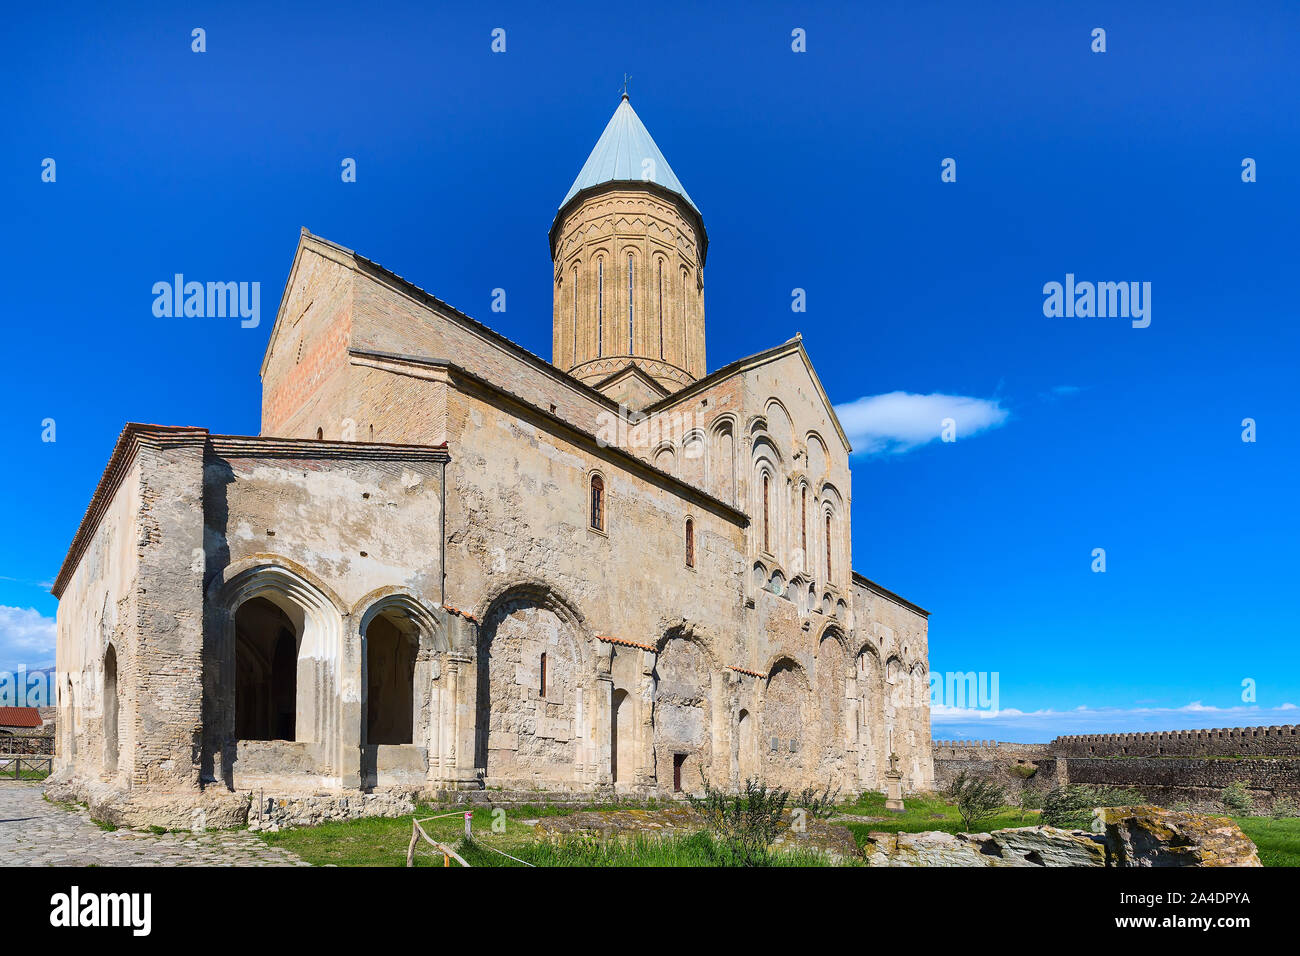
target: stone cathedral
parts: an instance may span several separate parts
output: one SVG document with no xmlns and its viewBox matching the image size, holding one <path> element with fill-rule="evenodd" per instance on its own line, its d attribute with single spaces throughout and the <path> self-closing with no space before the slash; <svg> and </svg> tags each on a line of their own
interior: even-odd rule
<svg viewBox="0 0 1300 956">
<path fill-rule="evenodd" d="M 58 735 L 54 787 L 120 823 L 238 823 L 288 802 L 326 806 L 325 815 L 381 812 L 395 800 L 483 791 L 664 795 L 756 779 L 793 788 L 830 783 L 847 793 L 883 788 L 892 763 L 910 791 L 932 786 L 925 611 L 852 570 L 850 445 L 799 336 L 708 371 L 703 283 L 709 242 L 702 215 L 625 96 L 560 205 L 549 230 L 554 287 L 550 362 L 361 255 L 303 229 L 265 353 L 260 435 L 220 435 L 203 428 L 128 424 L 121 434 L 56 580 Z"/>
</svg>

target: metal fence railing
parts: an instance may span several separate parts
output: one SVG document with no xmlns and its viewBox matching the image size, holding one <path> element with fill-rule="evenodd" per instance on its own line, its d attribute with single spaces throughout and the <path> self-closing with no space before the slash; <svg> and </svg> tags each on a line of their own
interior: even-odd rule
<svg viewBox="0 0 1300 956">
<path fill-rule="evenodd" d="M 10 778 L 15 779 L 21 779 L 24 771 L 32 775 L 48 776 L 52 771 L 53 757 L 44 755 L 16 754 L 10 754 L 0 753 L 0 779 Z"/>
</svg>

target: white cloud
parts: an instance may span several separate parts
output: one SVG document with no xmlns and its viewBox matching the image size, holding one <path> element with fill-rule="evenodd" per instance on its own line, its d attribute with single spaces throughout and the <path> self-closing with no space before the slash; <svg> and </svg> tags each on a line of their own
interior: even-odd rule
<svg viewBox="0 0 1300 956">
<path fill-rule="evenodd" d="M 0 605 L 0 667 L 11 669 L 22 662 L 30 666 L 39 666 L 51 660 L 54 654 L 56 629 L 54 618 L 46 617 L 33 608 L 22 608 Z"/>
<path fill-rule="evenodd" d="M 999 739 L 1021 742 L 1047 742 L 1057 736 L 1097 733 L 1116 733 L 1185 730 L 1279 725 L 1294 723 L 1297 704 L 1288 702 L 1272 707 L 1248 706 L 1218 707 L 1193 701 L 1178 707 L 1095 708 L 1084 705 L 1065 711 L 1046 709 L 1027 712 L 1012 708 L 994 711 L 938 705 L 931 707 L 932 735 L 934 740 L 957 739 Z"/>
<path fill-rule="evenodd" d="M 880 395 L 867 396 L 834 407 L 856 453 L 875 454 L 900 454 L 939 439 L 945 418 L 955 422 L 958 441 L 1004 424 L 1011 413 L 997 400 L 934 393 L 925 395 L 897 391 Z"/>
</svg>

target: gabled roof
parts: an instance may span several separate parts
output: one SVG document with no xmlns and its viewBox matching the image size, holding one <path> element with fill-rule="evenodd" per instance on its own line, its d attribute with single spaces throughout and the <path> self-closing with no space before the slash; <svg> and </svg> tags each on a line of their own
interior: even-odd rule
<svg viewBox="0 0 1300 956">
<path fill-rule="evenodd" d="M 0 707 L 0 726 L 26 728 L 38 728 L 42 726 L 42 720 L 36 707 Z"/>
<path fill-rule="evenodd" d="M 682 401 L 690 399 L 735 375 L 795 353 L 799 356 L 810 378 L 847 453 L 852 453 L 852 447 L 831 401 L 822 384 L 802 343 L 802 336 L 798 332 L 795 337 L 781 344 L 730 363 L 659 400 L 652 403 L 642 410 L 647 415 L 656 414 Z"/>
<path fill-rule="evenodd" d="M 592 383 L 592 387 L 602 392 L 610 385 L 622 378 L 632 376 L 645 383 L 661 397 L 665 397 L 671 393 L 648 372 L 633 360 L 627 365 L 613 372 L 604 378 Z"/>
<path fill-rule="evenodd" d="M 653 182 L 679 196 L 699 215 L 699 210 L 691 199 L 624 94 L 623 98 L 562 202 L 561 209 L 580 192 L 595 186 L 611 182 Z"/>
</svg>

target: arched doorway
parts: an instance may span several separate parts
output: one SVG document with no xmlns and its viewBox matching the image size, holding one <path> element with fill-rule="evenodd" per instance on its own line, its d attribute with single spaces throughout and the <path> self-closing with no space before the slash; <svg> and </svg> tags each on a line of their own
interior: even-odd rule
<svg viewBox="0 0 1300 956">
<path fill-rule="evenodd" d="M 295 740 L 297 728 L 297 679 L 299 634 L 294 624 L 282 609 L 264 597 L 255 597 L 241 604 L 235 615 L 235 734 L 240 740 Z"/>
<path fill-rule="evenodd" d="M 407 619 L 382 613 L 369 623 L 365 633 L 366 657 L 366 730 L 365 743 L 392 745 L 410 744 L 414 743 L 415 707 L 414 685 L 416 661 L 419 649 L 418 635 L 413 624 Z"/>
<path fill-rule="evenodd" d="M 701 786 L 701 774 L 708 774 L 711 767 L 711 708 L 712 704 L 710 658 L 703 646 L 691 639 L 674 636 L 664 641 L 655 661 L 653 709 L 652 713 L 654 758 L 658 786 L 663 789 L 695 791 Z"/>
<path fill-rule="evenodd" d="M 739 711 L 737 722 L 737 762 L 739 782 L 743 785 L 746 780 L 756 776 L 756 743 L 754 733 L 754 720 L 746 708 Z"/>
<path fill-rule="evenodd" d="M 634 750 L 635 732 L 632 698 L 625 689 L 614 690 L 611 712 L 611 732 L 610 746 L 612 782 L 616 785 L 628 785 L 633 781 L 635 770 Z"/>
<path fill-rule="evenodd" d="M 115 774 L 118 768 L 119 756 L 119 743 L 118 734 L 119 712 L 118 671 L 115 649 L 110 644 L 104 656 L 103 705 L 104 767 L 109 774 Z"/>
</svg>

